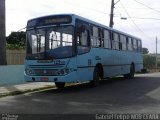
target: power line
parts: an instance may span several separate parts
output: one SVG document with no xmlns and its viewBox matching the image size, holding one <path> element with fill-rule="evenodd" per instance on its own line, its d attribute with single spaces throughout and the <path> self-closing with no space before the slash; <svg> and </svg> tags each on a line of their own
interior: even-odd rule
<svg viewBox="0 0 160 120">
<path fill-rule="evenodd" d="M 160 18 L 146 18 L 136 17 L 132 16 L 134 17 L 130 17 L 133 19 L 137 19 L 146 20 L 158 20 L 156 21 L 160 20 Z M 122 18 L 122 14 L 118 11 L 117 11 L 119 15 L 114 15 L 114 17 L 121 18 Z M 125 17 L 126 19 L 130 19 L 129 17 Z"/>
<path fill-rule="evenodd" d="M 149 20 L 160 20 L 160 18 L 153 18 L 149 17 L 151 18 L 147 17 L 142 18 L 144 17 L 140 17 L 132 16 L 132 18 L 136 19 Z M 114 17 L 124 18 L 123 17 L 123 16 L 116 7 L 114 7 L 118 14 L 119 15 L 114 15 Z M 131 19 L 129 17 L 125 17 L 127 19 Z M 125 6 L 125 8 L 126 8 L 126 7 Z"/>
<path fill-rule="evenodd" d="M 150 20 L 160 20 L 160 18 L 143 18 L 137 17 L 133 17 L 131 18 L 138 19 L 142 19 L 145 20 L 143 19 Z"/>
<path fill-rule="evenodd" d="M 80 8 L 83 8 L 88 10 L 97 12 L 102 14 L 106 14 L 110 15 L 111 14 L 101 11 L 91 8 L 89 8 L 79 5 L 76 4 L 74 5 Z M 71 5 L 71 3 L 67 1 L 64 1 L 66 4 Z"/>
<path fill-rule="evenodd" d="M 136 19 L 149 20 L 160 20 L 160 18 L 156 18 L 146 17 L 135 17 L 137 16 L 133 17 L 134 16 L 130 17 Z M 123 16 L 120 12 L 116 7 L 114 7 L 117 12 L 119 15 L 114 15 L 114 17 L 118 17 L 122 19 L 123 17 Z M 131 18 L 125 17 L 126 19 L 130 19 Z M 129 7 L 124 7 L 127 8 Z M 149 8 L 144 8 L 147 9 Z M 121 8 L 123 8 L 122 6 Z M 119 7 L 118 6 L 118 8 L 119 8 Z M 133 9 L 134 9 L 134 8 L 133 7 Z M 143 9 L 143 8 L 142 7 L 142 9 Z"/>
<path fill-rule="evenodd" d="M 91 11 L 94 11 L 102 14 L 106 14 L 111 15 L 109 13 L 98 10 L 91 8 L 89 8 L 79 5 L 76 4 L 77 7 L 87 9 Z M 137 17 L 133 17 L 131 18 L 138 19 L 149 19 L 156 20 L 160 20 L 159 18 L 141 18 Z M 120 16 L 115 16 L 114 14 L 114 17 L 117 17 L 122 18 L 122 14 L 118 11 L 119 10 L 115 8 Z M 65 3 L 71 5 L 68 1 L 65 1 Z M 149 9 L 147 8 L 137 8 L 140 9 Z M 131 7 L 124 7 L 128 9 L 129 8 Z M 136 8 L 130 8 L 133 9 L 138 9 Z M 123 6 L 122 8 L 124 9 Z M 156 8 L 151 8 L 154 9 Z M 126 18 L 127 18 L 127 17 L 126 16 Z M 130 18 L 129 17 L 129 19 L 130 19 Z"/>
<path fill-rule="evenodd" d="M 146 10 L 146 9 L 149 9 L 145 7 L 145 8 L 140 8 L 140 7 L 124 7 L 128 9 L 143 9 Z M 160 8 L 152 8 L 152 9 L 156 9 L 157 10 L 160 9 Z M 122 7 L 119 7 L 119 8 L 122 8 Z M 149 8 L 150 9 L 150 8 Z"/>
<path fill-rule="evenodd" d="M 28 27 L 25 27 L 20 29 L 16 32 L 19 32 L 27 28 Z"/>
<path fill-rule="evenodd" d="M 136 2 L 146 7 L 159 13 L 160 13 L 160 11 L 156 9 L 144 4 L 136 0 L 133 0 Z"/>
<path fill-rule="evenodd" d="M 158 9 L 160 9 L 160 8 L 153 8 L 153 7 L 152 8 L 146 5 L 145 8 L 141 8 L 141 7 L 130 7 L 130 6 L 125 6 L 125 8 L 127 8 L 127 9 L 148 9 L 148 7 L 149 7 L 149 9 L 153 9 L 158 11 Z M 98 1 L 98 4 L 100 4 L 103 5 L 107 3 L 102 2 Z M 107 7 L 110 7 L 110 5 L 106 5 Z M 119 8 L 122 8 L 122 7 L 119 7 Z M 138 1 L 136 1 L 137 3 Z M 95 1 L 92 1 L 95 2 Z M 139 4 L 141 4 L 139 3 Z M 147 8 L 146 7 L 147 6 Z M 143 5 L 144 6 L 144 5 Z M 160 12 L 160 11 L 159 11 Z"/>
<path fill-rule="evenodd" d="M 114 7 L 116 11 L 117 11 L 120 16 L 121 18 L 122 16 L 122 15 L 118 10 L 116 7 Z M 120 17 L 118 16 L 113 16 L 116 17 Z"/>
<path fill-rule="evenodd" d="M 139 31 L 149 38 L 151 38 L 143 32 L 134 21 L 125 8 L 121 1 L 120 2 L 120 3 L 122 7 L 131 20 L 132 22 Z"/>
</svg>

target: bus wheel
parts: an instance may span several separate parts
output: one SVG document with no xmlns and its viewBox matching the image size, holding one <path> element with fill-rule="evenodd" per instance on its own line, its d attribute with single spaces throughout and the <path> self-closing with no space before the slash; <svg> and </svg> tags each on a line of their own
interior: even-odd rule
<svg viewBox="0 0 160 120">
<path fill-rule="evenodd" d="M 134 64 L 131 64 L 130 69 L 130 73 L 124 75 L 125 78 L 129 79 L 133 79 L 134 77 L 135 71 Z"/>
<path fill-rule="evenodd" d="M 91 86 L 95 87 L 99 85 L 99 81 L 101 80 L 100 73 L 100 71 L 98 67 L 96 67 L 93 74 L 93 79 L 94 80 L 90 81 Z"/>
<path fill-rule="evenodd" d="M 59 89 L 63 89 L 65 85 L 65 83 L 63 82 L 55 82 L 56 87 Z"/>
</svg>

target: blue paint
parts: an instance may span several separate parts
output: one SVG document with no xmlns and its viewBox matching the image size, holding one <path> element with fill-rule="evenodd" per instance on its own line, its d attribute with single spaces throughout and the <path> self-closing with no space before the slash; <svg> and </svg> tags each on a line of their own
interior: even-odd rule
<svg viewBox="0 0 160 120">
<path fill-rule="evenodd" d="M 5 66 L 0 66 L 0 86 L 13 85 L 17 84 L 21 84 L 25 83 L 24 78 L 24 65 L 7 65 Z"/>
</svg>

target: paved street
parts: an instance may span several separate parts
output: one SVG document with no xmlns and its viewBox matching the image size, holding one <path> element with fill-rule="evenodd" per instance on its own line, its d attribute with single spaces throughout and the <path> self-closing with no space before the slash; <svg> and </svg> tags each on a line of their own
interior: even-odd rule
<svg viewBox="0 0 160 120">
<path fill-rule="evenodd" d="M 91 87 L 87 84 L 84 84 L 66 87 L 64 90 L 50 89 L 51 90 L 42 91 L 34 93 L 29 93 L 21 95 L 5 97 L 0 99 L 0 113 L 21 114 L 85 114 L 108 113 L 160 113 L 160 73 L 155 73 L 153 74 L 142 74 L 136 75 L 135 79 L 131 80 L 126 80 L 121 77 L 118 77 L 113 79 L 102 81 L 99 86 L 95 88 Z"/>
</svg>

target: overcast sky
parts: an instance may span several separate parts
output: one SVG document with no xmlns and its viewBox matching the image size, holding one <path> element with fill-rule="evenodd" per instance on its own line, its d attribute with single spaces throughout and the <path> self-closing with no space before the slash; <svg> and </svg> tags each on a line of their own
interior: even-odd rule
<svg viewBox="0 0 160 120">
<path fill-rule="evenodd" d="M 12 31 L 17 31 L 25 27 L 27 23 L 27 20 L 37 17 L 46 15 L 64 13 L 74 13 L 78 15 L 82 16 L 100 23 L 108 26 L 109 24 L 109 16 L 110 10 L 111 0 L 6 0 L 6 35 L 8 36 L 11 32 Z M 143 47 L 147 47 L 148 48 L 150 53 L 155 53 L 156 49 L 155 47 L 156 45 L 156 35 L 158 39 L 158 53 L 160 53 L 160 0 L 121 0 L 115 5 L 114 14 L 114 28 L 141 38 L 143 43 Z M 126 20 L 122 20 L 121 17 L 125 17 L 128 19 Z M 115 0 L 116 3 L 119 0 Z"/>
</svg>

